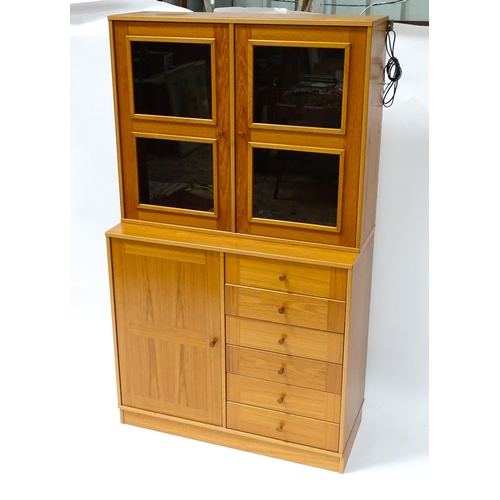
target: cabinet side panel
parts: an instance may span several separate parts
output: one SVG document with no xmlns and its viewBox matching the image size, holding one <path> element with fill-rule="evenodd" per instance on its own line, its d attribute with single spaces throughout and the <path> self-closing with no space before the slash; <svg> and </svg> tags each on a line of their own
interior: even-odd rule
<svg viewBox="0 0 500 500">
<path fill-rule="evenodd" d="M 367 63 L 368 67 L 367 73 L 369 77 L 368 88 L 368 97 L 366 133 L 361 163 L 364 167 L 362 199 L 362 214 L 359 247 L 361 247 L 375 226 L 378 180 L 383 105 L 382 100 L 385 57 L 385 40 L 386 26 L 384 22 L 373 29 L 373 37 L 371 41 L 371 49 Z"/>
<path fill-rule="evenodd" d="M 106 240 L 108 264 L 108 269 L 110 292 L 113 333 L 114 354 L 115 360 L 116 379 L 117 387 L 118 405 L 122 404 L 121 398 L 120 379 L 119 364 L 118 353 L 117 336 L 116 321 L 115 300 L 115 296 L 114 291 L 115 287 L 113 275 L 112 243 L 111 238 L 107 237 Z"/>
<path fill-rule="evenodd" d="M 121 211 L 122 217 L 130 217 L 137 214 L 138 195 L 135 191 L 135 187 L 138 183 L 137 172 L 135 168 L 130 169 L 128 165 L 132 158 L 136 157 L 135 143 L 132 139 L 132 124 L 130 118 L 133 112 L 130 97 L 131 92 L 128 79 L 127 42 L 127 26 L 120 22 L 113 22 L 111 31 L 113 56 L 112 63 L 112 73 L 114 81 L 115 116 L 118 149 L 117 153 L 118 159 L 120 191 Z M 125 177 L 125 172 L 129 173 Z"/>
<path fill-rule="evenodd" d="M 341 451 L 345 448 L 364 399 L 369 318 L 373 252 L 373 246 L 374 240 L 369 241 L 352 269 L 351 290 L 348 327 L 345 337 L 344 366 L 345 370 L 343 391 L 344 401 L 342 412 L 343 430 Z"/>
<path fill-rule="evenodd" d="M 114 23 L 110 20 L 108 23 L 109 29 L 110 45 L 111 67 L 112 71 L 111 71 L 113 90 L 114 113 L 117 159 L 118 173 L 119 189 L 120 203 L 121 217 L 124 217 L 124 210 L 123 187 L 122 176 L 121 147 L 120 133 L 119 112 L 119 105 L 118 84 L 117 71 L 118 73 L 115 51 L 115 40 Z M 108 248 L 110 247 L 110 243 L 108 241 Z"/>
</svg>

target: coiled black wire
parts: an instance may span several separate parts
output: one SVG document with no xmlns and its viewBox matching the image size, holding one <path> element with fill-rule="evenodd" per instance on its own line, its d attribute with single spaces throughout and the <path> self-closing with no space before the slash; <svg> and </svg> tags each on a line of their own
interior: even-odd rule
<svg viewBox="0 0 500 500">
<path fill-rule="evenodd" d="M 394 49 L 396 37 L 396 34 L 392 29 L 387 32 L 385 37 L 386 49 L 389 59 L 385 67 L 385 74 L 388 81 L 384 82 L 385 86 L 383 96 L 383 103 L 384 107 L 389 107 L 393 104 L 399 81 L 402 75 L 402 69 L 398 60 L 394 55 Z"/>
</svg>

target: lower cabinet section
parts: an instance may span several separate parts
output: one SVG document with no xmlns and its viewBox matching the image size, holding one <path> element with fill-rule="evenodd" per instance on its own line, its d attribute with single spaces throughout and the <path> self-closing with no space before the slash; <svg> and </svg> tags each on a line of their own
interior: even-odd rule
<svg viewBox="0 0 500 500">
<path fill-rule="evenodd" d="M 356 255 L 342 253 L 338 269 L 333 255 L 331 265 L 295 264 L 288 259 L 282 267 L 276 257 L 266 259 L 264 251 L 258 258 L 240 254 L 229 246 L 206 244 L 178 245 L 166 238 L 132 237 L 109 231 L 108 246 L 114 322 L 119 404 L 123 422 L 342 472 L 360 422 L 363 399 L 367 320 L 367 278 L 355 273 Z M 359 331 L 351 330 L 352 322 Z"/>
</svg>

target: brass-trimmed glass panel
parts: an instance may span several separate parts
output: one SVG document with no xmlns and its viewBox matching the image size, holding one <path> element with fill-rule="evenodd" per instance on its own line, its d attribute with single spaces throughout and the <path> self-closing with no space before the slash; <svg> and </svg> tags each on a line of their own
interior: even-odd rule
<svg viewBox="0 0 500 500">
<path fill-rule="evenodd" d="M 340 221 L 343 156 L 341 152 L 337 153 L 329 153 L 252 147 L 251 204 L 252 221 L 279 221 L 320 226 L 339 229 Z"/>
<path fill-rule="evenodd" d="M 216 201 L 214 197 L 214 147 L 212 143 L 178 140 L 137 137 L 136 141 L 139 191 L 139 203 L 161 207 L 191 210 L 212 213 L 216 212 L 215 207 Z"/>
<path fill-rule="evenodd" d="M 301 46 L 297 41 L 297 45 L 261 44 L 253 44 L 253 123 L 325 128 L 332 129 L 342 129 L 345 103 L 344 86 L 346 61 L 348 48 L 325 46 Z"/>
<path fill-rule="evenodd" d="M 212 102 L 211 45 L 206 43 L 183 43 L 175 42 L 131 41 L 132 74 L 133 80 L 133 101 L 135 114 L 212 119 Z"/>
</svg>

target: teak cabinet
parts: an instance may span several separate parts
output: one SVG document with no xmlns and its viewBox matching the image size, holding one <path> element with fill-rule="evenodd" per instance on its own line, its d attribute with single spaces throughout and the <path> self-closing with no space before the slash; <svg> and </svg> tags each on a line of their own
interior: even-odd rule
<svg viewBox="0 0 500 500">
<path fill-rule="evenodd" d="M 200 13 L 137 13 L 111 16 L 110 25 L 122 217 L 121 223 L 107 232 L 119 405 L 122 422 L 336 471 L 343 472 L 361 420 L 364 391 L 381 122 L 386 16 L 333 16 L 299 13 L 237 16 Z"/>
</svg>

